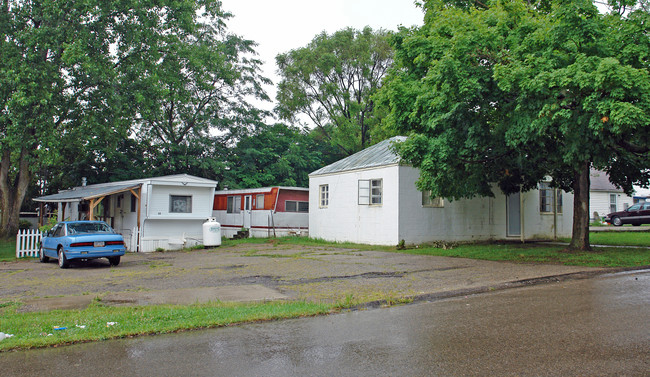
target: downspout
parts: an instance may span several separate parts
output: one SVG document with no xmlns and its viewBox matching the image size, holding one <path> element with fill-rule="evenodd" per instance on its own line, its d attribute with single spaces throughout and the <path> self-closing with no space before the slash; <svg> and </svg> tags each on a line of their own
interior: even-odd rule
<svg viewBox="0 0 650 377">
<path fill-rule="evenodd" d="M 553 211 L 554 217 L 553 215 L 554 221 L 554 240 L 557 240 L 557 200 L 558 190 L 556 189 L 554 189 L 553 202 Z"/>
<path fill-rule="evenodd" d="M 146 220 L 149 219 L 149 213 L 150 203 L 149 203 L 151 195 L 151 183 L 147 183 L 147 198 L 145 207 L 145 215 L 143 219 L 141 220 L 142 224 L 143 225 L 139 228 L 139 232 L 138 247 L 138 251 L 142 250 L 141 249 L 142 240 L 144 236 L 144 232 Z M 141 188 L 140 190 L 140 195 L 141 199 L 144 194 Z M 142 200 L 140 199 L 139 203 L 142 203 Z"/>
<path fill-rule="evenodd" d="M 525 218 L 524 213 L 524 205 L 523 194 L 520 187 L 520 225 L 521 229 L 520 234 L 520 239 L 522 243 L 525 243 L 524 218 Z"/>
</svg>

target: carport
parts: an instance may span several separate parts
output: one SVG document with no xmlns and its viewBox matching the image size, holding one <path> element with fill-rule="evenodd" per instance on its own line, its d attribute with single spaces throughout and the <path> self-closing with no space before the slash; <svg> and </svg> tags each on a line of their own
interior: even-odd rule
<svg viewBox="0 0 650 377">
<path fill-rule="evenodd" d="M 73 203 L 78 204 L 84 202 L 88 202 L 88 208 L 86 211 L 88 220 L 95 220 L 95 208 L 108 196 L 126 192 L 130 192 L 138 200 L 137 209 L 137 218 L 138 230 L 140 226 L 141 211 L 139 203 L 141 199 L 142 183 L 133 183 L 129 184 L 81 186 L 54 194 L 32 199 L 40 203 L 39 220 L 39 225 L 43 225 L 43 203 L 59 203 L 60 219 L 63 220 L 66 218 L 66 207 L 70 208 Z"/>
</svg>

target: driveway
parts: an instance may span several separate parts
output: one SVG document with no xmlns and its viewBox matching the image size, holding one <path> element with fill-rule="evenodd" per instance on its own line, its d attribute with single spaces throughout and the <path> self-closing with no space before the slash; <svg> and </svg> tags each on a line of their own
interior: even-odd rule
<svg viewBox="0 0 650 377">
<path fill-rule="evenodd" d="M 321 246 L 278 245 L 270 242 L 262 244 L 242 244 L 237 246 L 187 252 L 166 252 L 126 254 L 118 267 L 110 267 L 105 259 L 75 265 L 65 270 L 59 269 L 55 262 L 43 264 L 34 259 L 0 263 L 0 302 L 19 301 L 25 303 L 23 310 L 41 310 L 83 307 L 98 297 L 107 305 L 121 305 L 167 303 L 186 303 L 216 300 L 227 301 L 245 301 L 287 299 L 331 302 L 345 300 L 365 302 L 384 299 L 397 300 L 406 298 L 431 299 L 461 295 L 530 284 L 541 281 L 556 281 L 571 277 L 601 273 L 601 269 L 595 268 L 555 265 L 481 261 L 468 259 L 413 255 L 376 251 L 364 251 Z"/>
</svg>

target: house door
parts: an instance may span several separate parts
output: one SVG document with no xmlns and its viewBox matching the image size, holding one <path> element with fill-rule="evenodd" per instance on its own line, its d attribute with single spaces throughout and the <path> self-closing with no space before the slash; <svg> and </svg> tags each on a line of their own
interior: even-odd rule
<svg viewBox="0 0 650 377">
<path fill-rule="evenodd" d="M 244 202 L 243 221 L 243 227 L 249 229 L 250 229 L 251 225 L 251 212 L 252 196 L 247 194 L 244 198 Z"/>
<path fill-rule="evenodd" d="M 516 193 L 508 196 L 506 201 L 507 233 L 507 237 L 521 236 L 521 222 L 520 213 L 521 209 L 520 202 L 520 193 Z"/>
</svg>

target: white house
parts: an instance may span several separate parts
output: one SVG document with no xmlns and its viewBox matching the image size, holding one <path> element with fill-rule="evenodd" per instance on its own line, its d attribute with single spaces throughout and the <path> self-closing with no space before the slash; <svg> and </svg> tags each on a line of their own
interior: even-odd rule
<svg viewBox="0 0 650 377">
<path fill-rule="evenodd" d="M 634 198 L 624 193 L 623 189 L 617 187 L 609 181 L 609 177 L 606 172 L 596 170 L 592 169 L 590 173 L 590 208 L 589 212 L 591 220 L 600 220 L 595 218 L 597 216 L 602 218 L 609 213 L 625 210 L 634 203 Z"/>
<path fill-rule="evenodd" d="M 307 235 L 309 226 L 308 220 L 309 204 L 309 192 L 308 188 L 275 186 L 271 187 L 215 191 L 212 216 L 221 224 L 222 234 L 227 237 L 232 237 L 243 229 L 247 230 L 250 237 L 271 237 L 291 235 Z"/>
<path fill-rule="evenodd" d="M 649 188 L 645 188 L 638 186 L 634 186 L 634 190 L 635 190 L 633 198 L 634 203 L 650 201 L 650 190 Z"/>
<path fill-rule="evenodd" d="M 69 220 L 100 219 L 105 221 L 124 237 L 130 251 L 140 251 L 147 252 L 154 251 L 158 248 L 167 249 L 177 249 L 202 243 L 202 225 L 212 214 L 212 203 L 217 182 L 185 174 L 80 186 L 51 195 L 33 199 L 42 203 L 58 203 L 58 220 Z"/>
<path fill-rule="evenodd" d="M 477 198 L 450 202 L 441 198 L 430 199 L 428 194 L 417 190 L 415 182 L 419 176 L 419 169 L 400 163 L 399 157 L 391 150 L 391 143 L 406 139 L 403 137 L 397 137 L 381 142 L 346 158 L 311 173 L 309 181 L 309 233 L 312 238 L 370 244 L 397 245 L 402 239 L 408 244 L 416 244 L 434 241 L 471 241 L 499 239 L 529 240 L 534 239 L 551 239 L 555 237 L 570 237 L 572 228 L 573 198 L 572 194 L 549 188 L 547 183 L 541 185 L 538 190 L 507 196 L 495 190 L 495 198 Z"/>
</svg>

